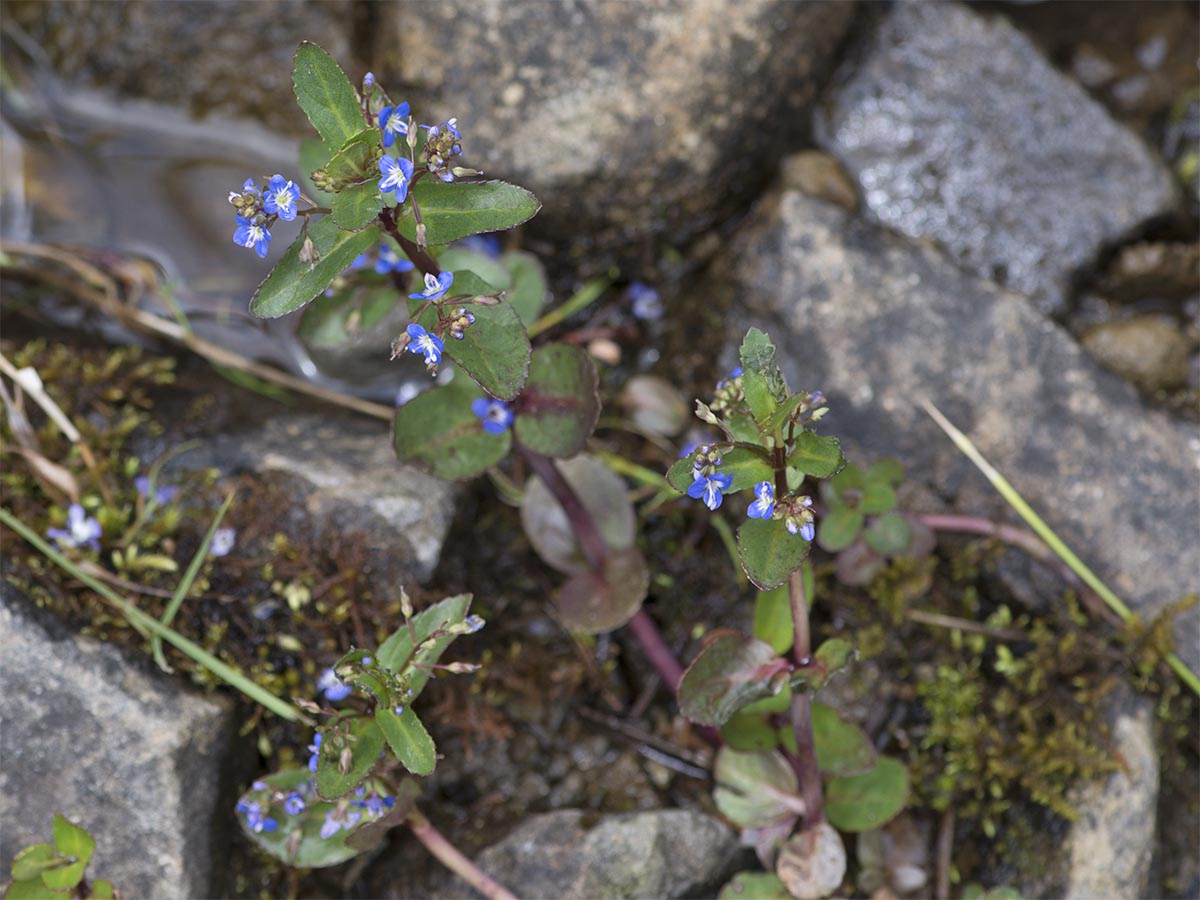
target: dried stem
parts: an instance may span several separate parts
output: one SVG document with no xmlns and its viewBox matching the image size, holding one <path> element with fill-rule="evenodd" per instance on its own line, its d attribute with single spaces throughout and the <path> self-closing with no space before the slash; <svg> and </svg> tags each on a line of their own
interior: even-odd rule
<svg viewBox="0 0 1200 900">
<path fill-rule="evenodd" d="M 516 896 L 478 867 L 475 862 L 462 853 L 443 835 L 432 824 L 421 812 L 414 808 L 409 814 L 405 822 L 414 835 L 438 861 L 464 880 L 489 900 L 517 900 Z"/>
<path fill-rule="evenodd" d="M 800 783 L 800 791 L 806 807 L 805 827 L 812 827 L 823 820 L 823 801 L 821 780 L 815 752 L 811 711 L 811 697 L 807 690 L 801 688 L 793 694 L 790 711 L 798 750 L 792 762 Z M 788 590 L 794 629 L 793 657 L 798 666 L 810 663 L 811 645 L 807 604 L 802 571 L 798 570 L 789 575 Z"/>
</svg>

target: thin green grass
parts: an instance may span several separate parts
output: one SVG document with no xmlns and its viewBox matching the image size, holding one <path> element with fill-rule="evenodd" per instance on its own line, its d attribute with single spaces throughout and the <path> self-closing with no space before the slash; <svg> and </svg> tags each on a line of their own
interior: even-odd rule
<svg viewBox="0 0 1200 900">
<path fill-rule="evenodd" d="M 1126 623 L 1134 621 L 1137 617 L 1058 536 L 1013 487 L 983 456 L 966 435 L 959 430 L 929 401 L 921 400 L 922 406 L 965 456 L 975 464 L 998 492 L 1069 568 L 1089 587 Z M 1167 663 L 1196 694 L 1200 696 L 1200 680 L 1175 653 L 1166 656 Z"/>
</svg>

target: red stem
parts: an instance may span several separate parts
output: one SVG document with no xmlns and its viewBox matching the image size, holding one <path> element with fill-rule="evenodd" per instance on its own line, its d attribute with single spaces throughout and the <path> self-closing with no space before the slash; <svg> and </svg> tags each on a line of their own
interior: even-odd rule
<svg viewBox="0 0 1200 900">
<path fill-rule="evenodd" d="M 419 271 L 423 274 L 439 275 L 441 270 L 436 261 L 412 241 L 399 232 L 396 221 L 394 211 L 386 206 L 379 214 L 379 221 L 387 231 L 400 245 Z"/>
<path fill-rule="evenodd" d="M 409 815 L 405 823 L 431 854 L 445 866 L 490 900 L 517 900 L 516 896 L 480 869 L 474 862 L 455 847 L 445 836 L 441 834 L 423 814 L 414 809 Z"/>
</svg>

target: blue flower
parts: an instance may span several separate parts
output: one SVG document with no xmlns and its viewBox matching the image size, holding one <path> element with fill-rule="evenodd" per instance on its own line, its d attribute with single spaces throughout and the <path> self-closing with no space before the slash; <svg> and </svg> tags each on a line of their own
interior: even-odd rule
<svg viewBox="0 0 1200 900">
<path fill-rule="evenodd" d="M 407 346 L 408 351 L 417 354 L 424 354 L 426 366 L 435 367 L 440 363 L 444 349 L 444 344 L 441 339 L 425 330 L 422 326 L 415 324 L 410 324 L 406 330 L 410 340 Z"/>
<path fill-rule="evenodd" d="M 323 736 L 320 732 L 316 733 L 312 744 L 308 745 L 307 749 L 312 753 L 308 763 L 308 767 L 310 771 L 315 773 L 317 770 L 320 752 L 320 747 L 322 742 Z"/>
<path fill-rule="evenodd" d="M 303 799 L 299 793 L 293 791 L 286 796 L 284 803 L 284 808 L 288 815 L 297 815 L 305 809 L 306 805 Z"/>
<path fill-rule="evenodd" d="M 101 526 L 95 518 L 87 516 L 86 512 L 80 504 L 73 504 L 68 508 L 67 529 L 58 529 L 52 528 L 47 531 L 47 536 L 60 546 L 79 547 L 85 545 L 96 551 L 100 550 L 99 538 L 102 534 Z"/>
<path fill-rule="evenodd" d="M 389 245 L 385 243 L 380 243 L 378 251 L 378 259 L 373 269 L 380 274 L 387 274 L 391 272 L 405 272 L 413 269 L 414 265 L 408 258 L 399 254 Z"/>
<path fill-rule="evenodd" d="M 410 294 L 408 298 L 419 300 L 433 300 L 442 297 L 450 287 L 454 279 L 453 272 L 442 272 L 438 277 L 426 272 L 424 278 L 424 292 Z"/>
<path fill-rule="evenodd" d="M 174 486 L 162 486 L 157 488 L 154 494 L 154 503 L 161 505 L 168 503 L 179 493 L 179 488 Z M 149 500 L 150 496 L 150 479 L 146 476 L 141 476 L 135 479 L 135 486 L 141 497 L 145 500 Z"/>
<path fill-rule="evenodd" d="M 701 499 L 709 509 L 714 511 L 720 507 L 723 500 L 722 492 L 728 489 L 732 482 L 732 477 L 724 473 L 715 472 L 709 476 L 694 472 L 694 480 L 688 491 L 688 495 L 695 499 Z"/>
<path fill-rule="evenodd" d="M 410 106 L 408 102 L 403 102 L 394 107 L 386 107 L 379 112 L 378 120 L 382 133 L 382 143 L 385 148 L 391 147 L 397 136 L 406 136 L 408 132 L 408 119 L 410 112 Z M 411 177 L 411 163 L 410 165 L 409 177 Z"/>
<path fill-rule="evenodd" d="M 234 548 L 236 539 L 236 529 L 231 527 L 219 528 L 213 533 L 209 548 L 209 553 L 215 557 L 224 557 Z"/>
<path fill-rule="evenodd" d="M 353 691 L 353 687 L 341 681 L 332 668 L 328 668 L 323 671 L 318 680 L 317 687 L 329 702 L 337 703 L 349 696 Z"/>
<path fill-rule="evenodd" d="M 241 215 L 237 215 L 236 220 L 238 226 L 233 236 L 233 242 L 239 246 L 249 249 L 254 249 L 260 258 L 266 258 L 271 237 L 269 232 L 264 226 L 255 224 Z"/>
<path fill-rule="evenodd" d="M 278 826 L 277 822 L 272 818 L 265 816 L 262 806 L 256 801 L 238 801 L 236 807 L 237 811 L 245 815 L 248 827 L 256 833 L 273 832 Z"/>
<path fill-rule="evenodd" d="M 505 432 L 514 421 L 514 414 L 503 401 L 495 400 L 481 397 L 475 399 L 472 403 L 472 411 L 482 422 L 483 429 L 491 434 L 499 435 Z"/>
<path fill-rule="evenodd" d="M 332 838 L 340 830 L 350 830 L 361 818 L 361 812 L 356 809 L 348 808 L 340 815 L 336 808 L 328 812 L 319 833 L 322 839 Z"/>
<path fill-rule="evenodd" d="M 775 503 L 773 487 L 769 481 L 763 481 L 755 486 L 754 492 L 757 499 L 749 505 L 747 514 L 750 518 L 769 519 L 773 516 Z"/>
<path fill-rule="evenodd" d="M 384 193 L 394 191 L 397 204 L 401 204 L 405 201 L 414 170 L 412 162 L 404 158 L 396 159 L 386 155 L 378 161 L 378 167 L 383 177 L 379 180 L 379 190 Z"/>
<path fill-rule="evenodd" d="M 266 212 L 286 221 L 293 221 L 296 217 L 300 191 L 298 186 L 290 180 L 285 180 L 282 175 L 276 174 L 270 179 L 263 204 Z"/>
<path fill-rule="evenodd" d="M 634 281 L 627 287 L 627 294 L 631 300 L 633 316 L 641 320 L 656 320 L 662 317 L 664 309 L 658 291 L 641 281 Z"/>
<path fill-rule="evenodd" d="M 374 87 L 375 81 L 375 75 L 371 72 L 367 72 L 363 78 L 363 86 L 366 91 Z"/>
<path fill-rule="evenodd" d="M 792 534 L 798 534 L 805 540 L 811 542 L 815 536 L 815 528 L 814 523 L 808 522 L 801 526 L 794 520 L 787 520 L 787 530 Z"/>
<path fill-rule="evenodd" d="M 468 634 L 472 634 L 477 632 L 485 626 L 485 621 L 480 615 L 470 615 L 464 619 L 463 624 L 469 628 Z"/>
</svg>

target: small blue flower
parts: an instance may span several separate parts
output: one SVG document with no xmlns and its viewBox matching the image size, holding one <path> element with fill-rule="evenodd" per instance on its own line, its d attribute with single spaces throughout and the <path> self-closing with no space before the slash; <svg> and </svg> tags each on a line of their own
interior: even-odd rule
<svg viewBox="0 0 1200 900">
<path fill-rule="evenodd" d="M 99 538 L 102 534 L 101 526 L 95 518 L 87 516 L 86 512 L 80 504 L 73 504 L 68 508 L 67 529 L 58 529 L 52 528 L 47 531 L 47 536 L 60 546 L 66 546 L 78 548 L 85 545 L 94 550 L 100 550 Z"/>
<path fill-rule="evenodd" d="M 332 838 L 340 830 L 350 830 L 361 818 L 361 812 L 356 809 L 347 808 L 341 816 L 336 808 L 328 812 L 319 833 L 322 839 Z"/>
<path fill-rule="evenodd" d="M 429 333 L 422 326 L 415 324 L 410 324 L 406 330 L 410 339 L 407 348 L 409 352 L 425 355 L 425 364 L 430 367 L 435 367 L 440 363 L 444 349 L 444 342 L 435 335 Z"/>
<path fill-rule="evenodd" d="M 367 72 L 363 78 L 363 84 L 364 90 L 368 90 L 374 87 L 375 81 L 375 75 L 371 72 Z"/>
<path fill-rule="evenodd" d="M 419 300 L 433 300 L 442 297 L 450 287 L 454 279 L 453 272 L 443 272 L 437 276 L 427 273 L 424 277 L 424 292 L 410 294 L 408 298 Z"/>
<path fill-rule="evenodd" d="M 272 818 L 265 816 L 263 808 L 257 801 L 239 801 L 236 806 L 237 811 L 245 815 L 248 827 L 256 833 L 269 832 L 275 831 L 279 824 Z"/>
<path fill-rule="evenodd" d="M 373 269 L 380 274 L 387 274 L 391 272 L 405 272 L 413 269 L 414 265 L 408 258 L 398 253 L 389 245 L 385 243 L 380 243 L 378 251 L 378 259 Z"/>
<path fill-rule="evenodd" d="M 503 401 L 495 400 L 481 397 L 475 399 L 472 403 L 472 411 L 482 422 L 483 429 L 491 434 L 499 435 L 505 432 L 514 421 L 514 414 Z"/>
<path fill-rule="evenodd" d="M 236 220 L 238 226 L 233 236 L 233 242 L 239 246 L 249 249 L 254 249 L 259 258 L 266 258 L 271 237 L 269 232 L 264 226 L 255 224 L 241 215 L 236 215 Z"/>
<path fill-rule="evenodd" d="M 464 625 L 468 626 L 470 630 L 466 633 L 475 633 L 482 629 L 485 625 L 485 621 L 481 616 L 475 615 L 470 615 L 464 619 Z"/>
<path fill-rule="evenodd" d="M 773 516 L 775 503 L 773 487 L 769 481 L 761 481 L 754 489 L 756 500 L 750 504 L 747 514 L 750 518 L 769 519 Z"/>
<path fill-rule="evenodd" d="M 264 209 L 268 214 L 277 215 L 285 221 L 293 221 L 296 217 L 300 191 L 298 186 L 290 180 L 285 180 L 282 175 L 276 174 L 270 179 L 264 200 Z"/>
<path fill-rule="evenodd" d="M 156 504 L 163 505 L 170 502 L 179 492 L 179 488 L 174 486 L 162 486 L 157 488 L 154 494 L 154 501 Z M 141 476 L 135 479 L 135 486 L 143 500 L 149 500 L 150 488 L 150 479 L 146 476 Z"/>
<path fill-rule="evenodd" d="M 704 475 L 694 472 L 694 480 L 688 491 L 688 495 L 694 499 L 701 499 L 709 509 L 714 511 L 720 507 L 723 500 L 722 492 L 728 489 L 732 482 L 732 476 L 724 473 L 715 472 L 710 475 Z"/>
<path fill-rule="evenodd" d="M 289 815 L 297 815 L 305 809 L 306 805 L 303 799 L 299 793 L 293 791 L 286 796 L 284 803 L 285 812 Z"/>
<path fill-rule="evenodd" d="M 382 133 L 382 143 L 385 148 L 391 147 L 397 136 L 406 136 L 408 132 L 408 120 L 410 112 L 410 106 L 408 102 L 403 102 L 394 107 L 386 107 L 379 112 L 378 120 Z M 410 165 L 409 177 L 411 177 L 411 163 Z"/>
<path fill-rule="evenodd" d="M 656 320 L 662 317 L 664 309 L 658 291 L 641 281 L 634 281 L 627 287 L 627 294 L 631 301 L 633 315 L 640 320 Z"/>
<path fill-rule="evenodd" d="M 209 553 L 215 557 L 224 557 L 234 548 L 236 539 L 236 529 L 231 527 L 219 528 L 213 533 L 209 548 Z"/>
<path fill-rule="evenodd" d="M 309 770 L 315 773 L 317 770 L 320 752 L 320 747 L 322 742 L 323 736 L 320 732 L 316 733 L 312 744 L 307 747 L 311 754 L 308 764 Z"/>
<path fill-rule="evenodd" d="M 404 158 L 396 159 L 386 155 L 378 161 L 378 167 L 383 177 L 379 180 L 379 190 L 384 193 L 394 191 L 397 204 L 401 204 L 405 201 L 414 171 L 412 162 Z"/>
<path fill-rule="evenodd" d="M 329 702 L 337 703 L 349 696 L 353 691 L 353 687 L 342 682 L 337 676 L 332 668 L 328 668 L 323 671 L 318 680 L 317 687 Z"/>
<path fill-rule="evenodd" d="M 373 795 L 365 801 L 364 806 L 369 816 L 377 818 L 382 815 L 386 805 L 384 799 L 377 795 Z"/>
<path fill-rule="evenodd" d="M 811 542 L 815 536 L 815 528 L 814 523 L 809 522 L 800 527 L 794 520 L 787 520 L 787 530 L 792 534 L 798 534 L 805 540 Z"/>
</svg>

